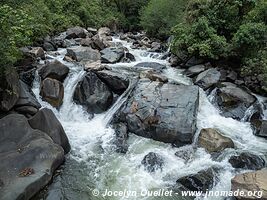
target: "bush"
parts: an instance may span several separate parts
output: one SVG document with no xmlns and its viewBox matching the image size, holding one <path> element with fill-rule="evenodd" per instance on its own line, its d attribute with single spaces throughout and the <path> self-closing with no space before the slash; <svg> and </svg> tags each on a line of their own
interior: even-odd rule
<svg viewBox="0 0 267 200">
<path fill-rule="evenodd" d="M 141 12 L 141 19 L 140 23 L 143 28 L 147 33 L 148 35 L 153 36 L 160 38 L 164 38 L 170 35 L 171 31 L 171 28 L 179 22 L 183 21 L 183 13 L 185 9 L 186 1 L 182 0 L 151 0 L 146 7 L 143 8 Z"/>
</svg>

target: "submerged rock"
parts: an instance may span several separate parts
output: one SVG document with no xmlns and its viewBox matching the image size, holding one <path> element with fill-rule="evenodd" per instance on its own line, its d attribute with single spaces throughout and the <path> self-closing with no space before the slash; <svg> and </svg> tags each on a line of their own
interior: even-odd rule
<svg viewBox="0 0 267 200">
<path fill-rule="evenodd" d="M 163 164 L 164 166 L 164 161 L 162 157 L 158 154 L 153 152 L 151 152 L 145 156 L 141 163 L 143 165 L 144 165 L 146 171 L 151 172 L 149 173 L 154 172 L 157 170 L 162 170 Z"/>
<path fill-rule="evenodd" d="M 199 99 L 199 92 L 197 86 L 189 86 L 170 84 L 163 84 L 159 82 L 153 82 L 141 79 L 136 87 L 127 103 L 126 107 L 120 112 L 120 119 L 126 122 L 128 127 L 129 131 L 143 137 L 151 138 L 155 140 L 173 144 L 179 146 L 192 143 L 193 138 L 196 130 L 196 121 Z"/>
<path fill-rule="evenodd" d="M 22 115 L 16 114 L 12 114 L 0 119 L 0 155 L 1 153 L 0 162 L 0 178 L 3 184 L 0 187 L 0 199 L 3 200 L 26 199 L 31 199 L 34 195 L 51 181 L 54 172 L 64 160 L 64 151 L 59 145 L 55 144 L 47 134 L 41 131 L 32 129 L 28 123 L 27 119 Z"/>
<path fill-rule="evenodd" d="M 57 108 L 58 108 L 62 105 L 63 101 L 64 93 L 64 87 L 62 83 L 57 80 L 49 78 L 47 78 L 42 81 L 41 86 L 40 94 L 42 97 L 42 99 L 46 101 L 53 106 Z"/>
<path fill-rule="evenodd" d="M 47 64 L 39 70 L 39 74 L 42 79 L 42 80 L 46 78 L 50 78 L 55 79 L 59 81 L 63 82 L 67 76 L 69 72 L 69 68 L 68 67 L 57 60 L 52 62 L 51 62 Z"/>
<path fill-rule="evenodd" d="M 75 90 L 73 100 L 78 104 L 85 106 L 88 112 L 91 113 L 101 113 L 107 110 L 111 105 L 113 101 L 113 95 L 111 91 L 108 86 L 99 79 L 96 74 L 92 72 L 88 72 L 81 82 L 79 82 Z"/>
<path fill-rule="evenodd" d="M 249 200 L 260 199 L 264 200 L 267 199 L 267 182 L 266 184 L 267 176 L 267 169 L 263 169 L 255 172 L 249 172 L 241 174 L 236 175 L 231 181 L 232 185 L 231 189 L 233 190 L 231 191 L 243 191 L 245 195 L 240 195 L 241 193 L 238 194 L 241 196 L 237 196 L 235 197 L 239 200 Z M 255 196 L 248 195 L 248 191 L 249 193 L 251 191 L 257 191 Z M 260 195 L 260 192 L 262 192 L 262 195 Z"/>
<path fill-rule="evenodd" d="M 68 139 L 64 130 L 61 124 L 54 114 L 50 109 L 45 108 L 43 109 L 42 109 L 35 115 L 33 117 L 29 119 L 29 123 L 30 125 L 33 129 L 37 129 L 45 133 L 51 137 L 54 142 L 55 143 L 59 145 L 63 148 L 65 153 L 68 153 L 70 150 L 70 145 Z"/>
<path fill-rule="evenodd" d="M 199 136 L 198 142 L 200 147 L 205 148 L 209 153 L 218 152 L 222 151 L 227 148 L 234 148 L 234 144 L 232 140 L 229 138 L 224 136 L 216 130 L 214 129 L 208 128 L 206 129 L 202 129 Z"/>
<path fill-rule="evenodd" d="M 247 109 L 256 101 L 255 97 L 239 87 L 232 83 L 227 82 L 223 82 L 220 86 L 217 91 L 217 97 L 216 97 L 218 105 L 223 112 L 222 114 L 226 117 L 231 117 L 235 119 L 241 120 L 245 115 Z"/>
<path fill-rule="evenodd" d="M 200 171 L 196 174 L 186 176 L 178 179 L 177 182 L 178 183 L 182 185 L 186 190 L 193 191 L 200 191 L 205 192 L 213 186 L 215 182 L 215 174 L 214 169 L 210 168 L 209 169 Z"/>
<path fill-rule="evenodd" d="M 236 156 L 231 156 L 229 160 L 229 163 L 233 166 L 231 167 L 238 168 L 254 170 L 258 170 L 264 168 L 265 164 L 265 160 L 262 158 L 256 155 L 249 153 L 241 153 L 240 155 Z"/>
</svg>

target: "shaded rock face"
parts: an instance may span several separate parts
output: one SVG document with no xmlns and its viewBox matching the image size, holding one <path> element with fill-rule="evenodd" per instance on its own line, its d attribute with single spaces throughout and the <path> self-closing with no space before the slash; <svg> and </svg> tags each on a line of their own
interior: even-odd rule
<svg viewBox="0 0 267 200">
<path fill-rule="evenodd" d="M 74 38 L 72 39 L 79 38 L 86 38 L 87 34 L 86 36 L 86 30 L 84 28 L 78 27 L 72 27 L 74 28 L 69 28 L 66 33 L 66 39 L 70 39 Z"/>
<path fill-rule="evenodd" d="M 190 77 L 194 77 L 203 72 L 203 70 L 204 72 L 206 68 L 205 65 L 194 65 L 196 66 L 189 67 L 185 72 L 186 75 Z"/>
<path fill-rule="evenodd" d="M 62 105 L 63 101 L 64 93 L 64 88 L 62 83 L 57 80 L 49 78 L 46 78 L 46 79 L 42 81 L 41 86 L 40 94 L 44 100 L 51 104 L 53 106 L 57 108 L 58 108 Z"/>
<path fill-rule="evenodd" d="M 121 60 L 121 59 L 124 55 L 124 49 L 122 48 L 111 47 L 103 49 L 100 53 L 101 53 L 101 61 L 104 63 L 115 63 Z"/>
<path fill-rule="evenodd" d="M 99 79 L 96 74 L 92 72 L 88 72 L 81 82 L 79 82 L 75 90 L 73 100 L 78 104 L 82 105 L 86 107 L 88 112 L 91 113 L 101 113 L 107 110 L 111 106 L 113 99 L 113 95 L 111 91 L 108 86 Z"/>
<path fill-rule="evenodd" d="M 255 135 L 261 137 L 267 138 L 267 120 L 257 119 L 256 119 L 252 121 L 252 125 L 254 126 L 255 131 Z"/>
<path fill-rule="evenodd" d="M 199 86 L 205 90 L 218 83 L 220 80 L 221 75 L 219 71 L 214 68 L 210 68 L 212 69 L 209 69 L 205 71 L 198 75 L 198 77 L 196 79 L 195 84 L 199 85 Z"/>
<path fill-rule="evenodd" d="M 156 73 L 150 70 L 146 70 L 148 71 L 144 71 L 140 73 L 140 78 L 147 78 L 151 80 L 152 81 L 156 81 L 164 83 L 167 83 L 168 82 L 168 78 L 165 76 L 158 73 Z"/>
<path fill-rule="evenodd" d="M 158 154 L 153 152 L 151 152 L 145 156 L 141 163 L 143 165 L 144 165 L 146 171 L 151 172 L 149 173 L 154 172 L 157 170 L 162 170 L 163 164 L 164 166 L 164 161 L 162 157 Z"/>
<path fill-rule="evenodd" d="M 223 82 L 220 86 L 217 91 L 217 102 L 220 108 L 223 112 L 222 114 L 226 117 L 231 117 L 235 119 L 241 120 L 245 115 L 246 110 L 256 101 L 255 97 L 244 90 L 240 88 L 234 84 L 227 82 Z"/>
<path fill-rule="evenodd" d="M 185 189 L 192 191 L 201 191 L 205 192 L 213 186 L 215 182 L 215 173 L 213 169 L 212 168 L 208 168 L 210 169 L 200 171 L 196 174 L 183 177 L 177 180 L 177 183 L 181 184 Z"/>
<path fill-rule="evenodd" d="M 199 98 L 198 86 L 189 86 L 169 84 L 164 84 L 157 82 L 151 82 L 145 79 L 141 79 L 132 94 L 126 106 L 119 114 L 120 115 L 119 119 L 127 123 L 129 131 L 137 135 L 172 144 L 179 146 L 192 143 L 193 138 L 196 130 L 196 120 Z"/>
<path fill-rule="evenodd" d="M 46 78 L 50 78 L 55 79 L 61 82 L 63 82 L 67 76 L 69 72 L 69 68 L 57 60 L 52 62 L 46 65 L 39 70 L 39 74 L 42 79 L 42 80 Z"/>
<path fill-rule="evenodd" d="M 110 35 L 111 32 L 109 28 L 105 27 L 103 27 L 99 29 L 96 35 L 92 38 L 93 42 L 92 47 L 97 49 L 102 50 L 105 48 L 109 47 L 110 46 L 110 42 L 108 42 L 112 40 L 112 39 Z"/>
<path fill-rule="evenodd" d="M 23 72 L 22 71 L 19 75 L 20 80 L 21 80 L 25 83 L 31 87 L 32 87 L 34 79 L 35 79 L 35 75 L 36 69 L 34 68 L 27 71 Z"/>
<path fill-rule="evenodd" d="M 116 140 L 115 138 L 114 143 L 116 147 L 116 151 L 120 153 L 126 153 L 128 150 L 128 146 L 129 146 L 127 142 L 128 136 L 127 127 L 126 125 L 122 123 L 117 123 L 119 124 L 114 124 L 113 127 L 115 131 L 116 135 Z"/>
<path fill-rule="evenodd" d="M 253 170 L 258 170 L 264 168 L 265 164 L 265 163 L 264 159 L 256 155 L 249 153 L 241 153 L 240 155 L 236 156 L 231 156 L 229 160 L 230 164 L 235 168 L 239 168 Z"/>
<path fill-rule="evenodd" d="M 121 94 L 128 88 L 129 82 L 129 81 L 125 75 L 121 74 L 121 73 L 110 70 L 102 70 L 104 71 L 100 71 L 96 72 L 96 73 L 100 80 L 104 82 L 113 92 L 117 94 Z"/>
<path fill-rule="evenodd" d="M 231 181 L 232 185 L 231 189 L 233 190 L 231 191 L 238 191 L 236 190 L 243 191 L 244 191 L 245 196 L 237 196 L 236 198 L 239 200 L 249 200 L 260 199 L 264 200 L 267 199 L 267 182 L 266 184 L 267 176 L 267 169 L 263 169 L 255 172 L 249 172 L 241 174 L 236 175 Z M 248 191 L 260 191 L 262 192 L 262 196 L 260 196 L 257 194 L 259 196 L 254 196 L 254 197 L 248 195 Z"/>
<path fill-rule="evenodd" d="M 26 85 L 23 81 L 19 81 L 19 88 L 20 86 L 19 94 L 19 98 L 14 107 L 16 111 L 22 114 L 27 114 L 34 115 L 41 107 L 40 103 L 37 100 L 34 94 L 27 84 Z"/>
<path fill-rule="evenodd" d="M 157 71 L 161 71 L 166 68 L 166 66 L 159 63 L 153 62 L 141 62 L 143 63 L 139 63 L 133 67 L 138 67 L 149 68 L 153 69 Z"/>
<path fill-rule="evenodd" d="M 11 110 L 16 103 L 19 97 L 20 84 L 17 72 L 12 67 L 11 72 L 12 73 L 7 73 L 4 77 L 0 77 L 1 79 L 0 86 L 1 84 L 0 91 L 0 110 L 4 111 L 8 111 Z"/>
<path fill-rule="evenodd" d="M 37 129 L 45 133 L 51 137 L 54 142 L 55 143 L 59 145 L 63 148 L 65 153 L 68 153 L 70 150 L 70 145 L 68 139 L 64 130 L 61 124 L 54 114 L 50 109 L 45 108 L 43 109 L 42 109 L 35 115 L 33 117 L 29 119 L 29 123 L 30 125 L 33 129 Z"/>
<path fill-rule="evenodd" d="M 202 129 L 199 136 L 198 142 L 200 147 L 205 148 L 209 153 L 218 152 L 222 151 L 227 148 L 234 148 L 234 144 L 232 140 L 229 138 L 224 136 L 216 130 L 214 129 L 209 128 L 207 129 Z"/>
<path fill-rule="evenodd" d="M 92 61 L 92 62 L 100 60 L 101 55 L 100 54 L 98 50 L 95 50 L 89 47 L 72 47 L 67 49 L 67 53 L 66 56 L 68 56 L 74 60 L 79 61 L 77 62 L 84 61 Z"/>
<path fill-rule="evenodd" d="M 20 200 L 29 199 L 46 185 L 47 185 L 52 178 L 53 173 L 64 160 L 64 151 L 59 145 L 55 144 L 49 136 L 43 132 L 31 128 L 27 120 L 23 115 L 16 114 L 12 114 L 0 119 L 0 179 L 3 183 L 0 189 L 0 200 L 12 200 L 16 199 Z"/>
</svg>

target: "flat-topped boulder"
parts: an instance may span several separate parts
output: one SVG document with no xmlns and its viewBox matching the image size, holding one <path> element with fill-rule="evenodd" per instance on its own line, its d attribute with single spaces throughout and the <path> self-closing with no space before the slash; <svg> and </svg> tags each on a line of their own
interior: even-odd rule
<svg viewBox="0 0 267 200">
<path fill-rule="evenodd" d="M 39 130 L 35 130 L 31 128 L 27 120 L 27 118 L 22 115 L 16 114 L 12 114 L 0 119 L 0 181 L 0 199 L 3 200 L 26 199 L 30 199 L 45 186 L 51 181 L 54 171 L 64 162 L 64 151 L 60 145 L 55 144 L 51 138 L 45 133 Z"/>
<path fill-rule="evenodd" d="M 151 138 L 155 140 L 173 144 L 178 146 L 182 146 L 186 144 L 191 144 L 196 130 L 196 120 L 199 101 L 199 90 L 197 86 L 190 86 L 170 84 L 168 83 L 164 84 L 160 82 L 152 82 L 146 79 L 141 79 L 131 95 L 125 107 L 118 113 L 119 119 L 127 124 L 129 131 L 143 137 Z"/>
<path fill-rule="evenodd" d="M 122 48 L 111 47 L 103 49 L 100 53 L 101 53 L 101 61 L 104 63 L 115 63 L 121 60 L 124 55 L 124 49 Z"/>
<path fill-rule="evenodd" d="M 70 39 L 81 38 L 86 38 L 87 34 L 86 35 L 86 30 L 84 28 L 80 27 L 76 26 L 78 27 L 73 27 L 68 29 L 66 33 L 66 39 Z"/>
<path fill-rule="evenodd" d="M 67 53 L 66 56 L 68 56 L 74 60 L 79 62 L 84 61 L 92 61 L 92 62 L 100 60 L 101 56 L 99 51 L 97 50 L 95 50 L 90 47 L 84 47 L 81 46 L 77 47 L 72 47 L 67 49 Z"/>
</svg>

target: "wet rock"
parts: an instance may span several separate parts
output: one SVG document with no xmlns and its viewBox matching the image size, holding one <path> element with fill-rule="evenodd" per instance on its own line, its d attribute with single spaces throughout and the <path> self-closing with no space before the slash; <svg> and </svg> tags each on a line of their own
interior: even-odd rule
<svg viewBox="0 0 267 200">
<path fill-rule="evenodd" d="M 151 152 L 145 156 L 141 163 L 143 165 L 144 165 L 146 171 L 151 172 L 149 173 L 154 172 L 157 170 L 162 170 L 163 164 L 164 166 L 164 161 L 162 157 L 158 154 L 153 152 Z"/>
<path fill-rule="evenodd" d="M 245 115 L 246 110 L 256 101 L 256 98 L 252 95 L 247 92 L 234 84 L 228 82 L 224 82 L 220 84 L 220 86 L 217 91 L 217 102 L 220 108 L 223 112 L 222 114 L 226 117 L 231 117 L 235 119 L 241 120 Z"/>
<path fill-rule="evenodd" d="M 29 86 L 30 86 L 32 87 L 34 79 L 35 79 L 35 75 L 36 69 L 34 68 L 27 71 L 23 72 L 22 71 L 19 75 L 20 80 L 21 80 Z"/>
<path fill-rule="evenodd" d="M 185 146 L 185 148 L 183 147 L 184 148 L 179 148 L 179 150 L 175 153 L 175 157 L 176 156 L 186 161 L 187 162 L 188 162 L 194 158 L 195 150 L 193 147 L 189 146 L 190 147 Z"/>
<path fill-rule="evenodd" d="M 133 54 L 132 54 L 128 52 L 126 52 L 124 56 L 120 61 L 120 62 L 124 62 L 128 63 L 136 61 L 136 60 Z"/>
<path fill-rule="evenodd" d="M 121 120 L 126 121 L 129 131 L 143 137 L 150 138 L 155 140 L 173 144 L 179 146 L 192 143 L 193 138 L 196 130 L 196 120 L 199 98 L 199 94 L 198 87 L 194 86 L 189 86 L 170 84 L 163 84 L 159 82 L 152 82 L 145 79 L 141 79 L 129 99 L 124 109 L 118 114 L 122 116 Z"/>
<path fill-rule="evenodd" d="M 99 50 L 103 50 L 103 49 L 108 47 L 110 46 L 110 42 L 112 39 L 112 37 L 110 35 L 111 32 L 109 28 L 105 27 L 103 27 L 99 29 L 97 34 L 92 38 L 93 42 L 92 47 L 97 49 Z"/>
<path fill-rule="evenodd" d="M 156 73 L 152 71 L 148 70 L 149 71 L 142 71 L 140 74 L 140 78 L 147 78 L 151 80 L 152 81 L 156 81 L 164 83 L 167 83 L 168 82 L 168 78 L 166 76 Z"/>
<path fill-rule="evenodd" d="M 159 63 L 153 62 L 144 62 L 140 63 L 134 66 L 135 67 L 149 68 L 153 69 L 157 71 L 161 71 L 166 68 L 166 66 Z"/>
<path fill-rule="evenodd" d="M 67 153 L 69 152 L 71 147 L 70 146 L 68 139 L 64 130 L 61 124 L 57 118 L 51 110 L 46 108 L 43 108 L 35 115 L 31 118 L 30 117 L 29 122 L 30 126 L 34 129 L 37 129 L 45 133 L 51 137 L 54 142 L 55 143 L 59 145 L 63 148 L 65 153 Z"/>
<path fill-rule="evenodd" d="M 121 60 L 121 59 L 124 55 L 124 49 L 122 48 L 111 47 L 103 49 L 100 53 L 101 53 L 101 61 L 104 63 L 115 63 Z"/>
<path fill-rule="evenodd" d="M 212 69 L 209 69 L 203 72 L 197 76 L 195 83 L 196 84 L 205 90 L 216 84 L 220 81 L 220 77 L 221 75 L 219 71 L 214 68 L 210 68 Z"/>
<path fill-rule="evenodd" d="M 260 120 L 260 125 L 258 131 L 254 134 L 257 136 L 263 137 L 267 138 L 267 120 Z"/>
<path fill-rule="evenodd" d="M 51 181 L 54 171 L 64 162 L 64 151 L 59 145 L 55 144 L 47 134 L 40 131 L 32 129 L 28 123 L 27 119 L 22 115 L 16 114 L 12 114 L 0 119 L 0 151 L 1 155 L 0 160 L 0 176 L 3 184 L 0 188 L 0 199 L 3 200 L 26 199 L 30 199 L 40 190 Z M 21 176 L 23 172 L 24 176 Z M 28 170 L 25 169 L 32 169 Z"/>
<path fill-rule="evenodd" d="M 113 127 L 115 131 L 116 137 L 116 138 L 114 142 L 114 145 L 115 143 L 117 149 L 116 150 L 117 152 L 122 153 L 126 153 L 128 150 L 128 145 L 127 141 L 128 137 L 127 127 L 126 125 L 122 123 L 117 123 L 119 124 L 114 124 Z"/>
<path fill-rule="evenodd" d="M 66 39 L 70 39 L 74 38 L 72 39 L 79 38 L 86 38 L 87 34 L 86 36 L 86 30 L 84 28 L 78 27 L 72 27 L 74 28 L 69 28 L 66 33 Z"/>
<path fill-rule="evenodd" d="M 22 51 L 24 55 L 29 56 L 35 59 L 40 58 L 44 60 L 45 58 L 45 53 L 43 49 L 44 48 L 38 47 L 33 47 L 29 48 L 25 47 L 20 49 L 22 50 Z"/>
<path fill-rule="evenodd" d="M 53 106 L 57 108 L 58 108 L 62 105 L 63 101 L 64 93 L 64 87 L 62 83 L 57 80 L 49 78 L 47 78 L 42 81 L 41 86 L 40 94 L 42 97 L 42 99 L 46 101 Z"/>
<path fill-rule="evenodd" d="M 41 106 L 37 100 L 34 94 L 28 85 L 21 81 L 20 80 L 20 84 L 19 88 L 20 88 L 19 94 L 19 98 L 15 105 L 14 106 L 14 110 L 17 112 L 26 116 L 31 116 L 37 113 L 39 109 Z"/>
<path fill-rule="evenodd" d="M 181 184 L 184 188 L 190 191 L 201 191 L 205 192 L 212 187 L 215 182 L 215 175 L 214 169 L 210 168 L 209 169 L 200 171 L 196 174 L 186 176 L 178 179 L 177 182 L 177 183 Z"/>
<path fill-rule="evenodd" d="M 61 82 L 63 82 L 67 76 L 69 72 L 69 68 L 68 67 L 57 60 L 52 62 L 51 62 L 47 64 L 39 70 L 39 74 L 43 81 L 46 78 L 50 78 L 55 79 Z"/>
<path fill-rule="evenodd" d="M 96 72 L 97 75 L 99 79 L 107 85 L 113 92 L 117 94 L 121 94 L 127 89 L 129 85 L 129 81 L 125 75 L 121 74 L 121 73 L 110 70 L 102 70 L 104 71 L 100 71 Z"/>
<path fill-rule="evenodd" d="M 231 81 L 233 81 L 237 80 L 237 73 L 233 71 L 231 71 L 227 76 L 226 78 Z"/>
<path fill-rule="evenodd" d="M 84 70 L 87 71 L 95 71 L 93 72 L 104 70 L 106 68 L 105 65 L 101 64 L 101 61 L 98 61 L 94 62 L 88 62 L 84 64 Z"/>
<path fill-rule="evenodd" d="M 54 42 L 50 36 L 47 36 L 44 40 L 43 49 L 46 51 L 56 51 L 57 49 L 56 43 Z"/>
<path fill-rule="evenodd" d="M 151 47 L 151 51 L 154 52 L 162 52 L 162 48 L 163 49 L 161 45 L 161 43 L 157 42 L 152 42 Z"/>
<path fill-rule="evenodd" d="M 238 168 L 254 170 L 258 170 L 264 168 L 265 164 L 265 163 L 264 159 L 256 155 L 249 153 L 241 153 L 240 155 L 236 156 L 231 156 L 229 160 L 229 162 L 232 166 L 234 168 Z"/>
<path fill-rule="evenodd" d="M 92 43 L 92 39 L 88 38 L 84 39 L 82 39 L 80 43 L 82 47 L 83 46 L 91 47 Z"/>
<path fill-rule="evenodd" d="M 195 56 L 191 57 L 186 63 L 185 66 L 189 67 L 202 64 L 204 63 L 204 60 L 196 57 Z M 185 58 L 183 55 L 182 57 L 180 56 L 182 59 L 183 61 Z"/>
<path fill-rule="evenodd" d="M 203 70 L 204 72 L 206 68 L 205 65 L 196 65 L 191 67 L 190 67 L 186 70 L 185 74 L 190 77 L 194 77 L 203 72 Z"/>
<path fill-rule="evenodd" d="M 100 52 L 89 47 L 72 47 L 67 49 L 67 53 L 66 56 L 68 56 L 72 58 L 74 60 L 79 61 L 77 62 L 84 61 L 92 61 L 92 62 L 100 60 L 101 54 L 100 56 Z"/>
<path fill-rule="evenodd" d="M 180 60 L 176 55 L 172 54 L 171 53 L 170 59 L 169 57 L 168 61 L 172 67 L 176 67 L 177 66 L 181 63 Z"/>
<path fill-rule="evenodd" d="M 10 73 L 5 73 L 7 74 L 1 77 L 0 76 L 1 81 L 0 79 L 0 110 L 4 111 L 8 111 L 11 110 L 16 103 L 19 97 L 19 83 L 20 85 L 18 75 L 15 69 L 14 68 L 10 68 Z"/>
<path fill-rule="evenodd" d="M 78 83 L 78 84 L 75 90 L 73 100 L 77 103 L 86 107 L 88 112 L 91 113 L 101 113 L 107 110 L 111 106 L 113 99 L 113 95 L 111 91 L 106 84 L 101 81 L 96 74 L 92 72 L 88 72 L 82 81 Z"/>
<path fill-rule="evenodd" d="M 224 136 L 216 130 L 214 129 L 208 128 L 206 129 L 202 129 L 199 136 L 198 141 L 200 147 L 204 148 L 210 153 L 216 152 L 220 152 L 227 148 L 234 148 L 234 144 L 232 140 L 229 138 Z"/>
<path fill-rule="evenodd" d="M 236 175 L 231 181 L 232 185 L 231 189 L 233 190 L 231 191 L 244 191 L 244 195 L 235 197 L 239 200 L 249 200 L 260 199 L 264 200 L 267 199 L 267 182 L 266 184 L 267 176 L 267 169 L 263 169 L 255 172 L 249 172 L 241 174 Z M 257 191 L 262 192 L 262 196 L 254 196 L 248 195 L 249 190 L 250 191 Z M 260 195 L 259 193 L 256 195 Z M 240 192 L 239 195 L 241 194 Z"/>
</svg>

